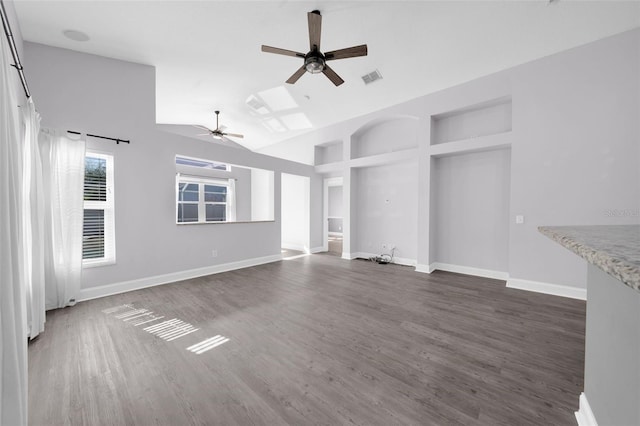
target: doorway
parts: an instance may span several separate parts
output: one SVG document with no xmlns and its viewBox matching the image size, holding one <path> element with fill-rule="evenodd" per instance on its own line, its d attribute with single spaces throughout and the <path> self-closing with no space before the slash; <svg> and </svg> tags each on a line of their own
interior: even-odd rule
<svg viewBox="0 0 640 426">
<path fill-rule="evenodd" d="M 324 246 L 326 251 L 330 254 L 342 257 L 343 250 L 343 181 L 341 177 L 336 178 L 329 178 L 325 179 L 324 203 L 325 207 L 324 212 L 325 219 L 324 234 Z"/>
<path fill-rule="evenodd" d="M 288 257 L 294 255 L 310 253 L 310 177 L 281 173 L 281 245 L 283 252 L 283 256 Z"/>
</svg>

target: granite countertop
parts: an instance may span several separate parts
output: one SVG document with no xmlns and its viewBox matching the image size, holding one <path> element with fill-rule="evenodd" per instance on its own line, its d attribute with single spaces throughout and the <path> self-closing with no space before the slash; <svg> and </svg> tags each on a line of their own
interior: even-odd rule
<svg viewBox="0 0 640 426">
<path fill-rule="evenodd" d="M 538 228 L 540 232 L 583 258 L 633 289 L 640 291 L 640 225 L 598 225 L 594 226 L 544 226 Z"/>
</svg>

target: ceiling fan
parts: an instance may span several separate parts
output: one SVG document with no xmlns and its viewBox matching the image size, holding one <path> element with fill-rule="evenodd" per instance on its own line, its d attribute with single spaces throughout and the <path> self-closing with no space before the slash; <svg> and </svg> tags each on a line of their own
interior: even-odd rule
<svg viewBox="0 0 640 426">
<path fill-rule="evenodd" d="M 212 130 L 204 126 L 198 125 L 194 125 L 194 127 L 207 131 L 208 133 L 196 135 L 201 136 L 211 135 L 215 139 L 222 140 L 227 139 L 227 136 L 237 138 L 241 138 L 245 137 L 241 134 L 236 134 L 232 133 L 224 132 L 226 126 L 220 126 L 218 122 L 220 111 L 215 111 L 216 117 L 216 129 Z"/>
<path fill-rule="evenodd" d="M 320 50 L 321 28 L 322 17 L 318 9 L 308 13 L 308 20 L 310 51 L 306 54 L 284 49 L 263 45 L 261 50 L 265 52 L 297 57 L 304 59 L 304 63 L 286 82 L 293 85 L 306 71 L 313 74 L 322 72 L 337 86 L 341 85 L 345 81 L 326 64 L 327 61 L 354 57 L 367 56 L 367 44 L 337 50 L 323 53 Z"/>
</svg>

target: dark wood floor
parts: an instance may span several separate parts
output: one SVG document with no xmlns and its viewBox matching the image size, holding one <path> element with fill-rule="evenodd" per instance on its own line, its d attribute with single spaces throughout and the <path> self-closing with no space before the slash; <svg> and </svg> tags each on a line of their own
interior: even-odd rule
<svg viewBox="0 0 640 426">
<path fill-rule="evenodd" d="M 161 424 L 278 425 L 283 424 L 442 425 L 575 425 L 574 415 L 583 385 L 585 302 L 507 289 L 504 282 L 449 273 L 420 274 L 407 267 L 343 260 L 334 256 L 313 255 L 80 303 L 74 307 L 48 312 L 45 332 L 29 346 L 29 386 L 30 424 L 140 425 Z M 175 317 L 199 330 L 169 342 L 142 329 Z M 152 311 L 165 317 L 139 326 L 104 310 L 124 305 Z M 231 340 L 199 355 L 186 348 L 218 334 Z"/>
</svg>

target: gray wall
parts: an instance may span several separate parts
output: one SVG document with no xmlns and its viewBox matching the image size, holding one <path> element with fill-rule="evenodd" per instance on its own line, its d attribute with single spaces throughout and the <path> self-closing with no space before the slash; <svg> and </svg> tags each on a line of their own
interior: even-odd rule
<svg viewBox="0 0 640 426">
<path fill-rule="evenodd" d="M 511 278 L 586 288 L 586 276 L 584 262 L 538 233 L 536 228 L 541 225 L 620 224 L 640 223 L 640 216 L 615 212 L 633 212 L 640 208 L 640 81 L 640 28 L 474 80 L 470 82 L 306 134 L 261 150 L 265 153 L 303 161 L 313 159 L 314 144 L 340 140 L 347 144 L 350 137 L 369 125 L 394 116 L 410 115 L 428 123 L 432 116 L 493 99 L 512 97 L 512 129 L 508 136 L 511 146 L 508 271 Z M 428 156 L 430 135 L 422 125 L 415 128 L 421 155 Z M 396 233 L 407 234 L 415 232 L 414 213 L 407 210 Z M 425 251 L 435 246 L 433 236 L 426 233 L 417 244 Z M 429 213 L 433 209 L 425 209 L 417 220 L 421 223 L 434 223 Z M 360 234 L 377 233 L 375 223 L 357 228 Z M 417 176 L 430 177 L 429 161 L 425 161 Z M 515 224 L 515 215 L 524 215 L 525 224 Z M 433 201 L 432 193 L 424 198 Z M 342 176 L 350 175 L 347 167 Z M 352 226 L 345 222 L 345 230 Z M 416 192 L 415 197 L 426 196 Z M 426 253 L 418 253 L 420 259 Z M 481 259 L 470 259 L 476 263 Z"/>
<path fill-rule="evenodd" d="M 251 170 L 246 168 L 232 166 L 232 173 L 236 179 L 236 217 L 237 221 L 251 221 L 251 202 L 252 198 L 251 187 Z"/>
<path fill-rule="evenodd" d="M 343 217 L 343 190 L 342 186 L 328 186 L 328 215 L 331 217 Z"/>
<path fill-rule="evenodd" d="M 25 70 L 44 127 L 68 129 L 132 140 L 130 145 L 89 139 L 88 148 L 114 154 L 115 171 L 116 247 L 117 264 L 108 266 L 84 269 L 82 288 L 122 282 L 243 260 L 280 254 L 280 171 L 311 177 L 311 222 L 321 224 L 322 181 L 308 166 L 157 130 L 155 123 L 155 68 L 37 44 L 25 43 Z M 208 158 L 239 165 L 275 170 L 275 221 L 263 223 L 175 225 L 175 154 L 199 158 Z M 321 230 L 311 231 L 311 246 L 322 246 Z M 217 258 L 211 257 L 214 249 L 218 252 Z"/>
<path fill-rule="evenodd" d="M 437 158 L 435 162 L 433 181 L 435 198 L 434 203 L 435 222 L 432 231 L 435 236 L 435 262 L 506 272 L 508 268 L 510 165 L 510 150 L 506 149 Z"/>
<path fill-rule="evenodd" d="M 357 230 L 356 251 L 375 254 L 390 253 L 392 245 L 396 247 L 395 256 L 407 259 L 416 259 L 417 199 L 415 195 L 417 191 L 417 162 L 411 162 L 381 166 L 357 169 L 355 182 L 357 197 L 356 206 L 356 225 Z M 383 244 L 388 246 L 383 249 Z"/>
<path fill-rule="evenodd" d="M 328 231 L 334 233 L 343 233 L 343 186 L 328 186 L 328 216 L 330 217 L 328 220 Z"/>
</svg>

